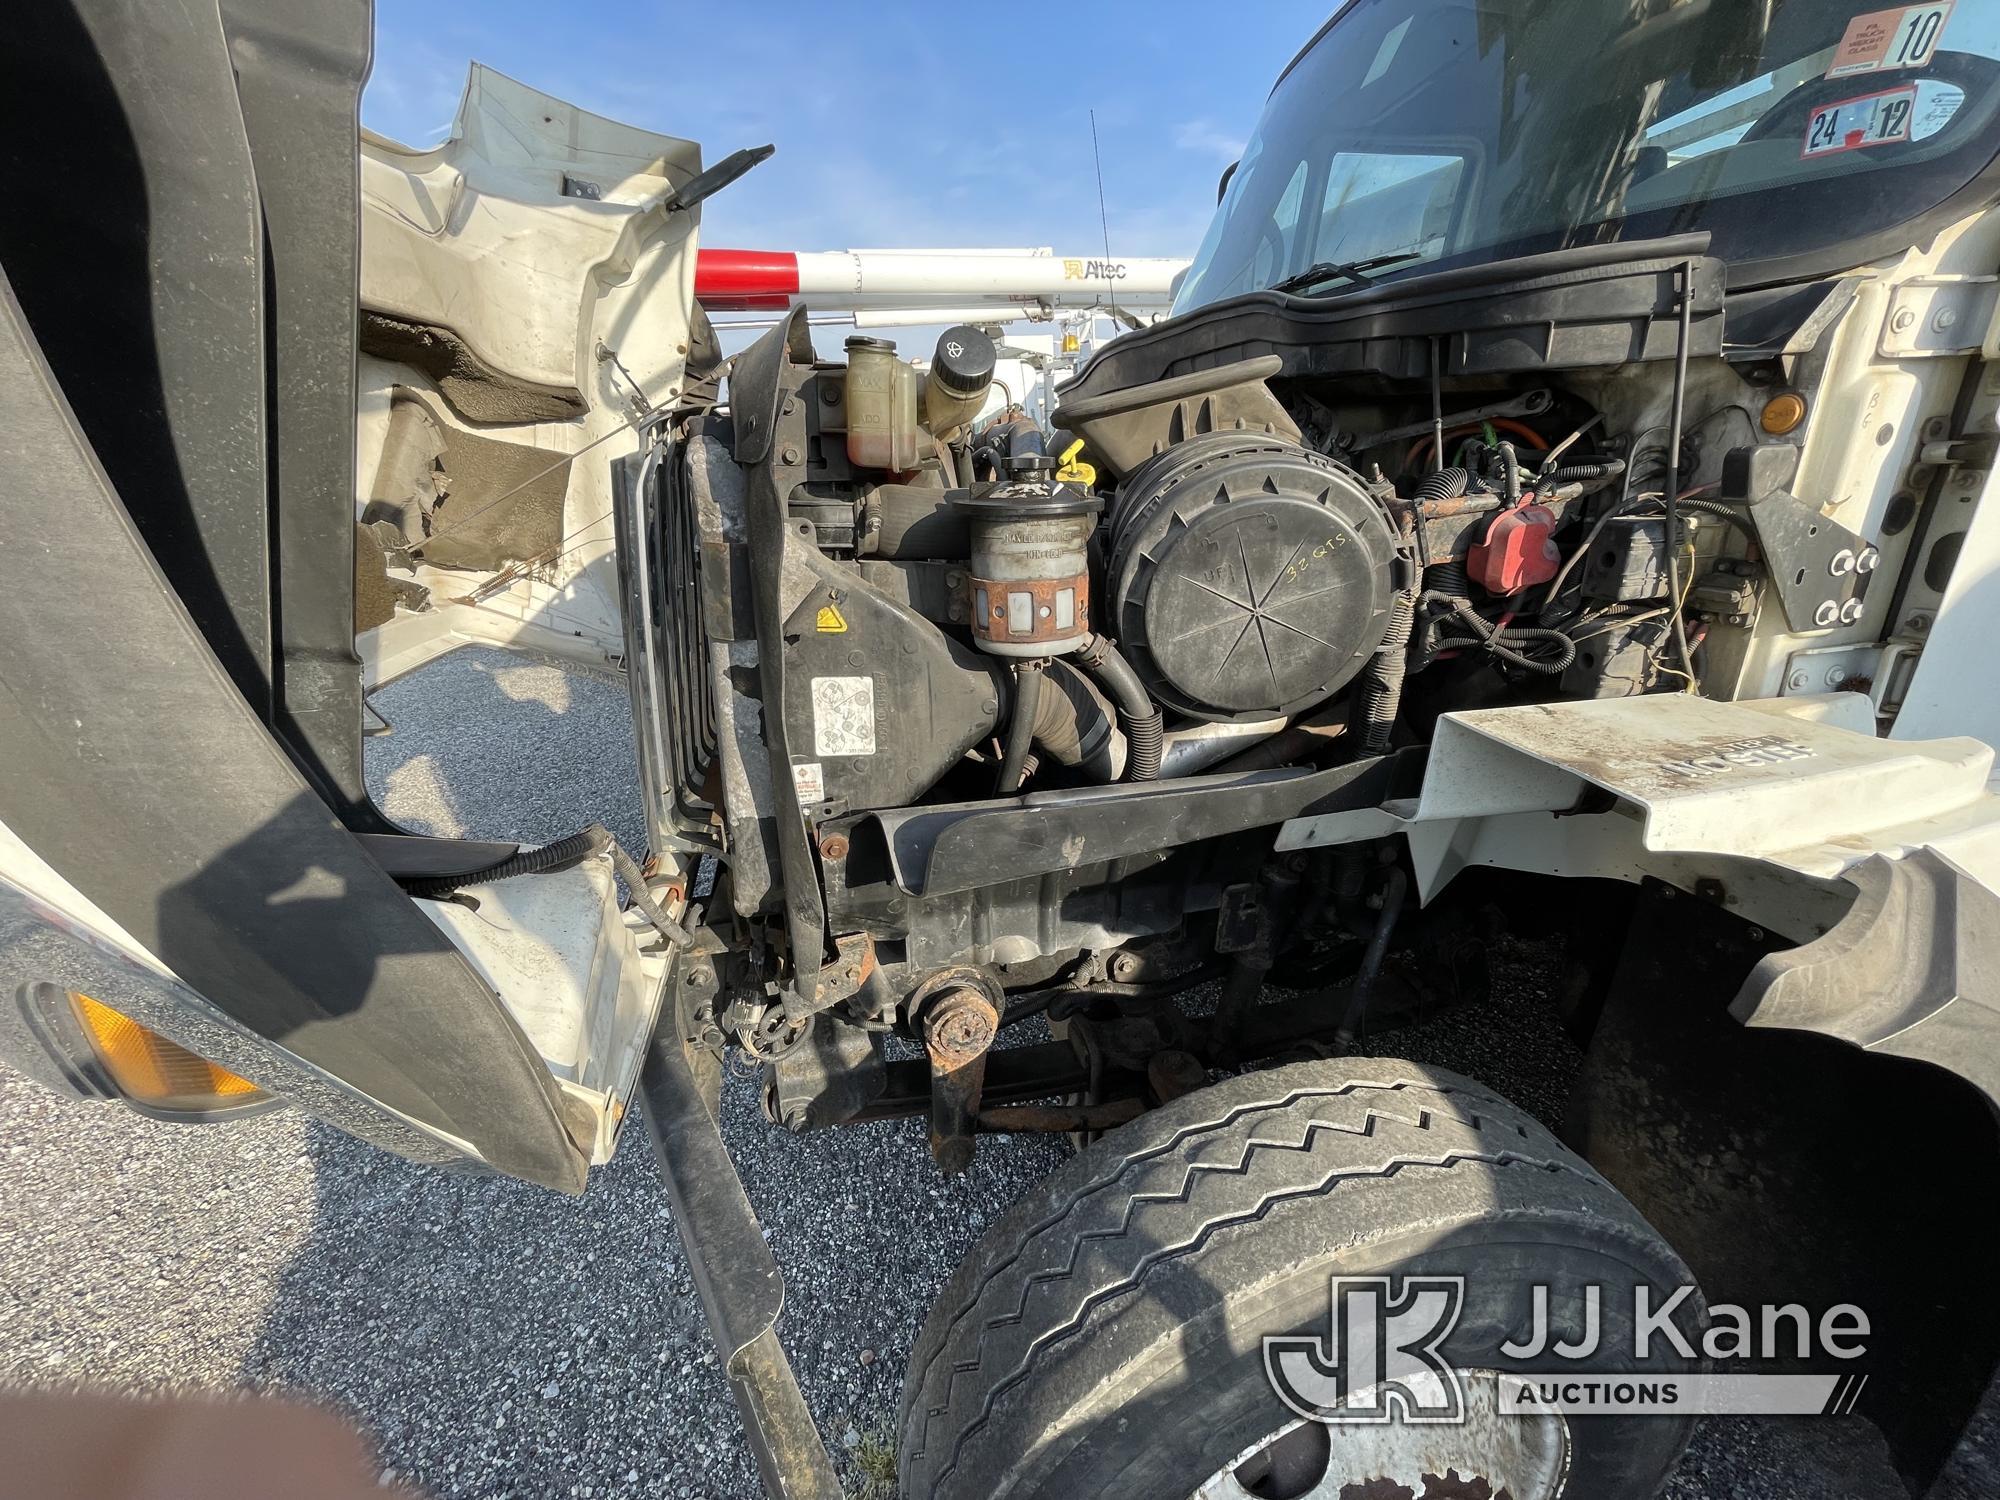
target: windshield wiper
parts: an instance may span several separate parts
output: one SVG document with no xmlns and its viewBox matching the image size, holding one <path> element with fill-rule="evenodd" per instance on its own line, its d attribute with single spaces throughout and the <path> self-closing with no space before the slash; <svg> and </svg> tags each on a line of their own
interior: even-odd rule
<svg viewBox="0 0 2000 1500">
<path fill-rule="evenodd" d="M 1272 285 L 1269 290 L 1281 292 L 1300 292 L 1328 281 L 1342 279 L 1359 286 L 1371 285 L 1371 279 L 1364 273 L 1421 258 L 1421 252 L 1412 251 L 1387 254 L 1349 262 L 1319 262 Z"/>
</svg>

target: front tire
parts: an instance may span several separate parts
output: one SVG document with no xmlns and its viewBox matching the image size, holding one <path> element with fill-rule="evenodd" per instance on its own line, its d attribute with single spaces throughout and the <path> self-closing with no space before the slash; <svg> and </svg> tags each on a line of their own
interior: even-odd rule
<svg viewBox="0 0 2000 1500">
<path fill-rule="evenodd" d="M 1531 1285 L 1545 1285 L 1554 1336 L 1574 1340 L 1583 1328 L 1586 1287 L 1601 1288 L 1600 1352 L 1565 1369 L 1689 1369 L 1661 1339 L 1646 1362 L 1632 1359 L 1633 1291 L 1650 1285 L 1655 1306 L 1693 1277 L 1617 1190 L 1528 1115 L 1482 1086 L 1447 1071 L 1396 1061 L 1330 1059 L 1248 1075 L 1193 1093 L 1112 1133 L 1032 1190 L 981 1241 L 942 1292 L 913 1351 L 903 1402 L 900 1473 L 907 1500 L 1065 1500 L 1086 1494 L 1160 1500 L 1200 1497 L 1343 1500 L 1367 1481 L 1393 1480 L 1375 1494 L 1474 1495 L 1487 1475 L 1514 1484 L 1514 1500 L 1633 1500 L 1656 1493 L 1691 1435 L 1693 1416 L 1510 1417 L 1490 1411 L 1497 1372 L 1562 1365 L 1560 1360 L 1511 1360 L 1498 1346 L 1530 1331 Z M 1463 1425 L 1411 1427 L 1403 1435 L 1302 1420 L 1276 1396 L 1265 1371 L 1264 1337 L 1328 1335 L 1332 1277 L 1463 1277 L 1464 1308 L 1440 1351 L 1465 1378 L 1468 1418 Z M 1680 1325 L 1691 1331 L 1699 1297 L 1688 1298 Z"/>
</svg>

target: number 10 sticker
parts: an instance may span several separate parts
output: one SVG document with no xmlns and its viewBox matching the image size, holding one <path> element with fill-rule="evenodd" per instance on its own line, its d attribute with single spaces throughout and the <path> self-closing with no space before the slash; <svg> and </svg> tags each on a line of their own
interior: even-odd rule
<svg viewBox="0 0 2000 1500">
<path fill-rule="evenodd" d="M 1811 158 L 1909 140 L 1916 90 L 1909 86 L 1821 106 L 1812 113 L 1802 157 Z"/>
<path fill-rule="evenodd" d="M 1931 62 L 1953 8 L 1954 0 L 1934 0 L 1930 3 L 1908 5 L 1854 16 L 1834 51 L 1826 78 L 1837 78 L 1882 70 L 1921 67 Z"/>
</svg>

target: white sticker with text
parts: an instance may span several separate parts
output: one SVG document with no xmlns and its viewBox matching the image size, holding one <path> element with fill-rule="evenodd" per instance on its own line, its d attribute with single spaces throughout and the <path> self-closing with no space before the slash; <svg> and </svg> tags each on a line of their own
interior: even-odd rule
<svg viewBox="0 0 2000 1500">
<path fill-rule="evenodd" d="M 802 806 L 826 801 L 825 783 L 822 762 L 799 762 L 792 765 L 792 772 L 797 800 Z"/>
<path fill-rule="evenodd" d="M 816 753 L 822 756 L 868 756 L 876 753 L 876 726 L 874 680 L 866 675 L 811 678 Z"/>
<path fill-rule="evenodd" d="M 1802 157 L 1813 158 L 1910 140 L 1917 91 L 1911 85 L 1892 90 L 1822 105 L 1811 114 Z"/>
</svg>

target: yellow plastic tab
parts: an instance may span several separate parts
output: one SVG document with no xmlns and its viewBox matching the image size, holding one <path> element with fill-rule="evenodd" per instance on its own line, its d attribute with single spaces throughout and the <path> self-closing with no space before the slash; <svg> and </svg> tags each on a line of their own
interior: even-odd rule
<svg viewBox="0 0 2000 1500">
<path fill-rule="evenodd" d="M 1077 439 L 1068 446 L 1060 456 L 1060 466 L 1055 473 L 1058 481 L 1083 484 L 1087 486 L 1094 485 L 1097 477 L 1095 467 L 1079 457 L 1085 444 L 1082 439 Z"/>
<path fill-rule="evenodd" d="M 836 605 L 830 603 L 820 606 L 816 616 L 816 632 L 821 633 L 846 633 L 849 627 L 846 619 Z"/>
</svg>

